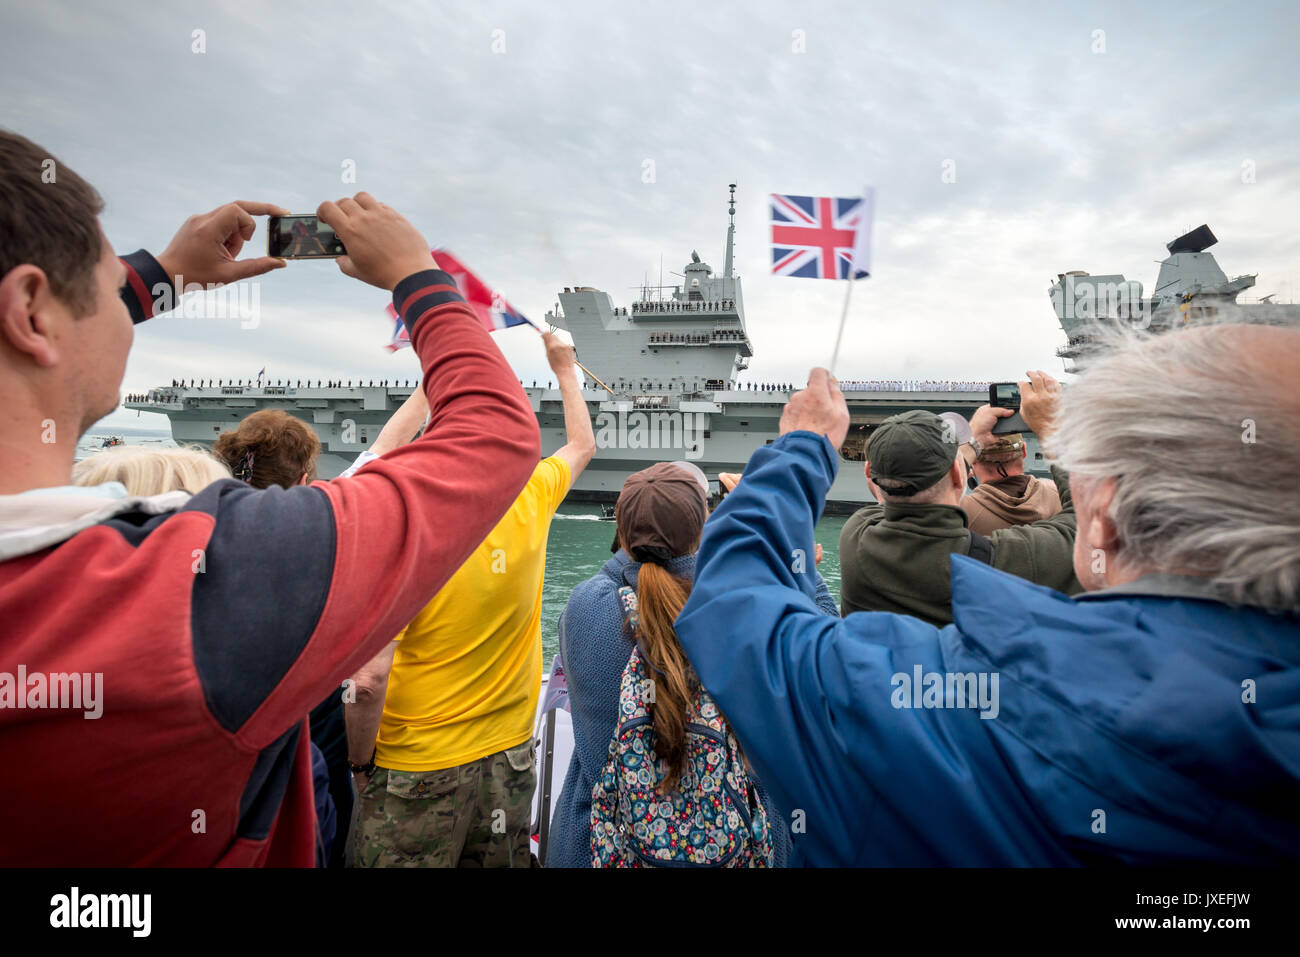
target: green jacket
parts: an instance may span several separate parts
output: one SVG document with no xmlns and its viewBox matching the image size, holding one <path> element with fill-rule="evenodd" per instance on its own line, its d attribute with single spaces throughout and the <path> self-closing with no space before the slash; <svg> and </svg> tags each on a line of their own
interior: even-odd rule
<svg viewBox="0 0 1300 957">
<path fill-rule="evenodd" d="M 968 517 L 961 508 L 947 505 L 872 504 L 859 510 L 846 522 L 840 537 L 841 609 L 843 616 L 858 611 L 882 611 L 911 615 L 940 627 L 952 623 L 949 555 L 969 553 Z M 1061 497 L 1062 511 L 1051 518 L 1028 525 L 1002 528 L 988 537 L 993 546 L 993 567 L 1073 596 L 1083 591 L 1073 570 L 1073 548 L 1076 535 L 1076 521 L 1066 473 L 1054 467 L 1051 471 Z"/>
</svg>

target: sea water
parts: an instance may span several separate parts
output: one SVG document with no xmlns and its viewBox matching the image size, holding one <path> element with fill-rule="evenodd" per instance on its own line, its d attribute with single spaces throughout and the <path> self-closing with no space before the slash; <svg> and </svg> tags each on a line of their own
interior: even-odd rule
<svg viewBox="0 0 1300 957">
<path fill-rule="evenodd" d="M 612 554 L 610 548 L 615 532 L 615 522 L 599 521 L 600 509 L 598 505 L 564 504 L 559 509 L 551 526 L 548 543 L 541 618 L 544 671 L 549 671 L 552 658 L 558 651 L 558 619 L 574 586 L 595 575 Z M 823 546 L 823 561 L 817 566 L 838 605 L 840 583 L 839 536 L 847 516 L 824 516 L 815 529 L 815 541 Z"/>
</svg>

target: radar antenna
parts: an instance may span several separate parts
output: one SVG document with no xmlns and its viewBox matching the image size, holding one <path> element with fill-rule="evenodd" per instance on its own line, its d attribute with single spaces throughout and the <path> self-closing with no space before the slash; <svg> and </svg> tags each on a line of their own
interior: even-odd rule
<svg viewBox="0 0 1300 957">
<path fill-rule="evenodd" d="M 733 275 L 733 258 L 734 240 L 735 194 L 736 184 L 729 184 L 730 195 L 729 206 L 729 221 L 723 278 L 731 279 Z"/>
</svg>

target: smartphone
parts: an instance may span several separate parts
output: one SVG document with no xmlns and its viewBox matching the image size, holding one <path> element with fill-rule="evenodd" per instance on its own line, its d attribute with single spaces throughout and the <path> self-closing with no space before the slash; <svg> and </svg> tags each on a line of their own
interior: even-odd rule
<svg viewBox="0 0 1300 957">
<path fill-rule="evenodd" d="M 289 259 L 334 258 L 345 255 L 347 250 L 332 228 L 320 222 L 315 215 L 269 216 L 268 239 L 268 256 Z"/>
<path fill-rule="evenodd" d="M 989 405 L 994 407 L 1019 409 L 1021 403 L 1019 385 L 1015 382 L 1003 382 L 1001 383 L 991 383 L 989 387 Z"/>
</svg>

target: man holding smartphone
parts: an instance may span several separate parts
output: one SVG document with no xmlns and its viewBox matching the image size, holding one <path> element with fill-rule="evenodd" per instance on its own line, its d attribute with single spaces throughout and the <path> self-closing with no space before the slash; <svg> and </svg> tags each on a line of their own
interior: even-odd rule
<svg viewBox="0 0 1300 957">
<path fill-rule="evenodd" d="M 961 505 L 968 475 L 952 426 L 933 413 L 919 410 L 890 417 L 873 432 L 866 447 L 865 479 L 877 503 L 863 507 L 845 522 L 840 539 L 842 615 L 858 611 L 884 611 L 912 615 L 937 626 L 952 622 L 952 598 L 949 566 L 951 554 L 968 555 L 998 569 L 1071 595 L 1082 591 L 1073 569 L 1072 553 L 1077 529 L 1066 475 L 1054 468 L 1053 476 L 1065 507 L 1041 522 L 992 532 L 987 538 L 971 529 Z M 1021 383 L 1023 420 L 1040 436 L 1050 433 L 1060 390 L 1057 381 L 1038 371 Z M 998 420 L 1013 413 L 1011 409 L 983 407 L 972 420 L 973 446 L 994 443 L 991 431 Z"/>
<path fill-rule="evenodd" d="M 318 214 L 346 244 L 343 273 L 392 292 L 420 362 L 433 424 L 424 435 L 349 479 L 261 491 L 234 480 L 217 481 L 199 493 L 131 499 L 118 484 L 69 489 L 77 438 L 115 407 L 135 322 L 145 321 L 173 275 L 206 285 L 257 276 L 283 264 L 275 259 L 236 260 L 259 214 L 286 212 L 268 203 L 233 203 L 188 220 L 159 258 L 141 251 L 120 262 L 98 223 L 102 202 L 92 187 L 60 162 L 56 182 L 41 181 L 49 151 L 16 134 L 0 130 L 0 404 L 8 412 L 0 427 L 6 467 L 0 477 L 0 711 L 0 762 L 13 769 L 41 763 L 27 784 L 0 791 L 0 866 L 310 866 L 315 863 L 315 817 L 305 714 L 376 653 L 429 601 L 497 522 L 533 472 L 541 450 L 536 422 L 512 370 L 449 277 L 430 262 L 427 242 L 405 218 L 365 193 L 320 205 Z M 99 715 L 46 697 L 51 677 L 67 682 L 82 675 L 103 689 Z"/>
<path fill-rule="evenodd" d="M 1000 529 L 1047 520 L 1062 510 L 1061 496 L 1054 482 L 1047 482 L 1026 473 L 1024 465 L 1027 455 L 1027 445 L 1021 433 L 994 431 L 1000 421 L 1004 421 L 1019 411 L 1020 394 L 1017 388 L 1013 406 L 984 405 L 971 418 L 971 471 L 979 483 L 971 492 L 960 499 L 959 506 L 966 512 L 970 531 L 983 536 L 990 536 Z M 1056 388 L 1055 380 L 1041 373 L 1029 373 L 1029 386 L 1035 392 Z"/>
</svg>

